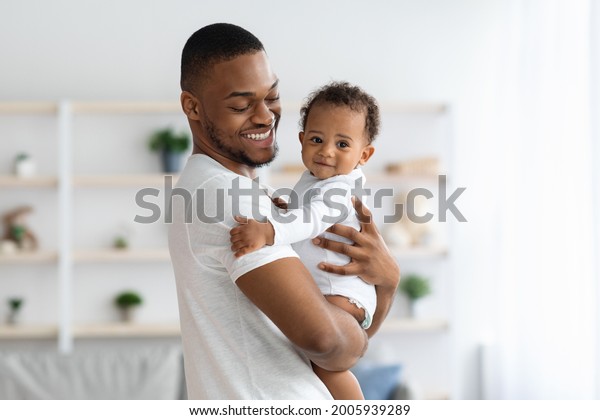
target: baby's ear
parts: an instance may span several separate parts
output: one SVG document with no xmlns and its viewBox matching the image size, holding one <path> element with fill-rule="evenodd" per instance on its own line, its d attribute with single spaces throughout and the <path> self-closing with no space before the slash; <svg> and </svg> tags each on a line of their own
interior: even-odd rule
<svg viewBox="0 0 600 420">
<path fill-rule="evenodd" d="M 363 148 L 359 162 L 360 165 L 364 165 L 371 157 L 373 154 L 375 150 L 374 146 L 373 146 L 369 144 Z"/>
<path fill-rule="evenodd" d="M 303 142 L 304 135 L 304 131 L 300 131 L 298 135 L 300 143 L 302 144 Z"/>
</svg>

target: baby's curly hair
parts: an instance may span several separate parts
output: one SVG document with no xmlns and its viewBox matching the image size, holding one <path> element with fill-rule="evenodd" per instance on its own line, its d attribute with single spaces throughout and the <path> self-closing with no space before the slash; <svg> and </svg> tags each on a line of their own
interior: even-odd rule
<svg viewBox="0 0 600 420">
<path fill-rule="evenodd" d="M 377 101 L 370 95 L 357 86 L 352 85 L 347 82 L 332 82 L 312 92 L 305 100 L 300 111 L 300 129 L 304 131 L 310 111 L 315 104 L 324 103 L 331 104 L 337 106 L 345 106 L 356 112 L 364 112 L 365 116 L 365 131 L 367 135 L 368 144 L 372 143 L 379 132 L 380 126 L 380 115 Z"/>
</svg>

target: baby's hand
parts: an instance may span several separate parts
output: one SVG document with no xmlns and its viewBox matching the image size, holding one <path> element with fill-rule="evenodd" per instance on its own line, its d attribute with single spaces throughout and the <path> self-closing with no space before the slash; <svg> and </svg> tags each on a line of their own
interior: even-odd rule
<svg viewBox="0 0 600 420">
<path fill-rule="evenodd" d="M 287 210 L 288 206 L 287 202 L 283 200 L 283 199 L 279 197 L 274 197 L 276 198 L 272 198 L 272 201 L 275 206 L 281 209 L 286 210 Z"/>
<path fill-rule="evenodd" d="M 230 240 L 232 244 L 231 248 L 237 258 L 259 249 L 266 245 L 272 245 L 274 241 L 274 230 L 272 226 L 268 221 L 262 223 L 255 220 L 240 216 L 233 217 L 240 225 L 230 230 Z"/>
</svg>

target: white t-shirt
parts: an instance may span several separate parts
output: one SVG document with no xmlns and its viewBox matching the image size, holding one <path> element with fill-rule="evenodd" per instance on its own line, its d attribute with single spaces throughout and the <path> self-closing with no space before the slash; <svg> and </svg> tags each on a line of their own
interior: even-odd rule
<svg viewBox="0 0 600 420">
<path fill-rule="evenodd" d="M 293 189 L 295 196 L 288 205 L 288 211 L 277 217 L 268 217 L 275 231 L 274 245 L 284 245 L 291 244 L 313 277 L 324 295 L 339 295 L 347 297 L 358 303 L 367 312 L 363 328 L 369 328 L 376 309 L 376 292 L 374 286 L 366 283 L 358 276 L 343 276 L 325 272 L 316 266 L 322 261 L 337 265 L 346 265 L 351 259 L 344 255 L 324 249 L 313 244 L 312 239 L 320 235 L 342 242 L 351 243 L 348 239 L 324 231 L 336 223 L 344 225 L 360 230 L 360 225 L 351 201 L 351 196 L 359 193 L 358 189 L 364 187 L 365 177 L 361 169 L 354 169 L 351 173 L 322 180 L 311 175 L 309 171 L 305 171 Z"/>
<path fill-rule="evenodd" d="M 235 283 L 240 276 L 256 268 L 282 258 L 298 256 L 290 246 L 270 246 L 236 259 L 230 248 L 230 229 L 237 225 L 233 218 L 234 213 L 254 218 L 259 214 L 266 217 L 276 210 L 265 193 L 254 199 L 247 193 L 237 198 L 234 190 L 258 190 L 258 185 L 250 179 L 230 171 L 206 155 L 196 154 L 189 157 L 171 198 L 173 223 L 169 225 L 169 246 L 177 287 L 188 397 L 194 399 L 331 399 L 331 395 L 313 371 L 309 359 L 287 339 L 270 319 L 248 300 Z"/>
</svg>

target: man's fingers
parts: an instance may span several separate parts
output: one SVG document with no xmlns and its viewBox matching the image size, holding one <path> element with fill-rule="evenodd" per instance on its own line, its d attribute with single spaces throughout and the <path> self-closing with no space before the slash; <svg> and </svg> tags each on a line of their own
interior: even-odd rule
<svg viewBox="0 0 600 420">
<path fill-rule="evenodd" d="M 358 231 L 352 227 L 338 224 L 335 224 L 328 228 L 327 231 L 346 238 L 352 241 L 352 242 L 360 244 L 360 236 Z"/>
<path fill-rule="evenodd" d="M 361 224 L 372 224 L 372 213 L 363 203 L 358 197 L 353 196 L 352 201 L 357 214 L 357 216 Z"/>
<path fill-rule="evenodd" d="M 312 239 L 312 243 L 316 245 L 334 252 L 340 253 L 349 256 L 350 258 L 354 258 L 358 256 L 359 251 L 357 247 L 350 245 L 346 243 L 335 241 L 321 237 Z"/>
<path fill-rule="evenodd" d="M 358 265 L 352 262 L 344 266 L 340 266 L 322 262 L 318 266 L 319 269 L 326 272 L 341 275 L 356 275 L 360 274 L 358 269 Z"/>
</svg>

